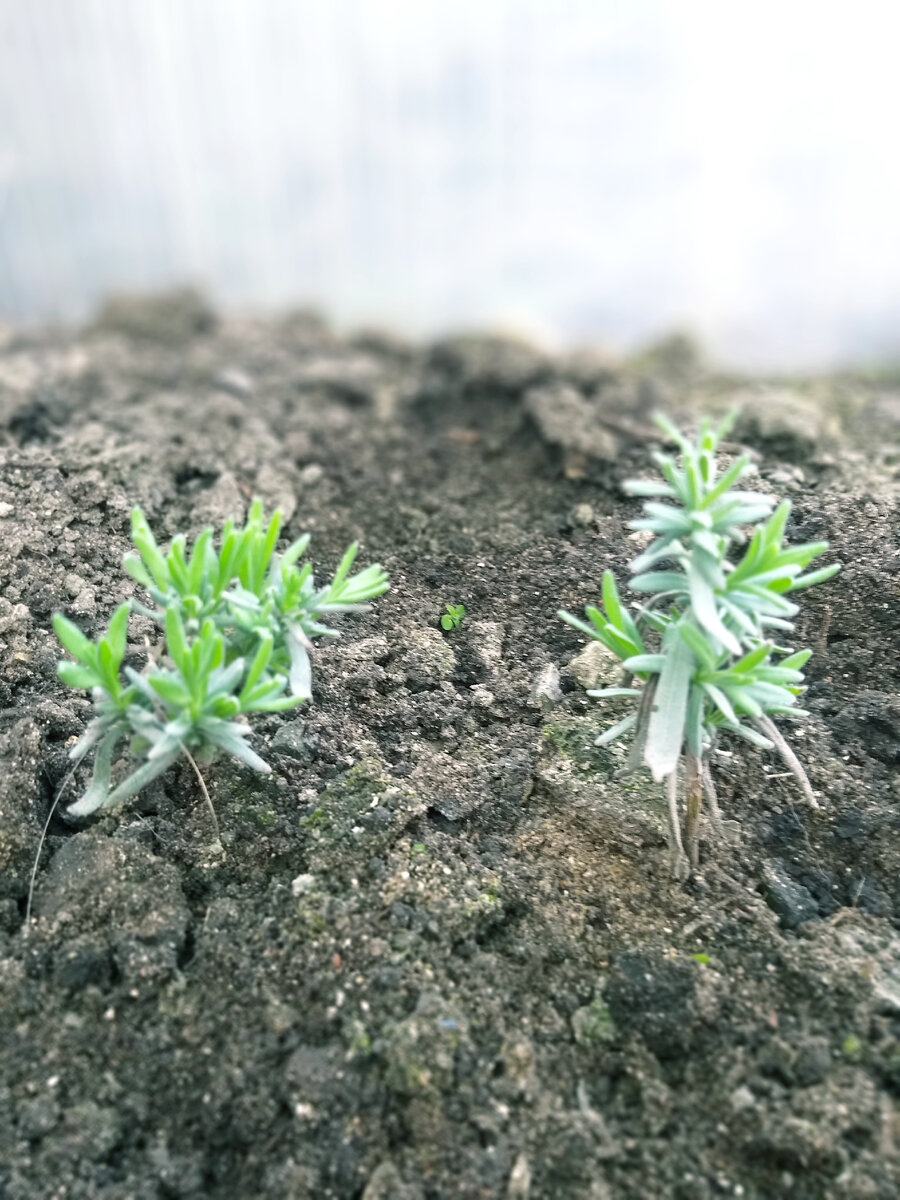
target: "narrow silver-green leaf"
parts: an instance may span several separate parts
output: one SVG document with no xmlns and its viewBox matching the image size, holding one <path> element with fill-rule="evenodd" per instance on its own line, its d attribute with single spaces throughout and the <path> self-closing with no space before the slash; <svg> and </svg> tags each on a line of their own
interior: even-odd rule
<svg viewBox="0 0 900 1200">
<path fill-rule="evenodd" d="M 81 663 L 88 666 L 94 666 L 96 659 L 96 653 L 94 645 L 78 627 L 61 613 L 55 613 L 53 617 L 53 625 L 58 638 L 64 647 Z"/>
<path fill-rule="evenodd" d="M 678 635 L 676 627 L 665 648 L 664 660 L 649 721 L 644 758 L 655 780 L 660 781 L 676 769 L 684 740 L 687 703 L 691 680 L 695 667 L 695 657 L 686 642 Z"/>
<path fill-rule="evenodd" d="M 702 633 L 690 624 L 688 620 L 682 620 L 677 627 L 680 635 L 688 645 L 704 668 L 715 669 L 717 662 L 717 656 Z"/>
<path fill-rule="evenodd" d="M 661 672 L 668 656 L 661 654 L 645 654 L 632 656 L 624 660 L 623 665 L 625 669 L 634 673 L 641 673 L 645 672 L 656 673 Z"/>
<path fill-rule="evenodd" d="M 687 578 L 682 572 L 668 571 L 648 572 L 633 577 L 629 582 L 629 587 L 635 591 L 661 592 L 666 591 L 688 591 L 688 583 Z"/>
<path fill-rule="evenodd" d="M 694 615 L 701 626 L 733 654 L 740 654 L 740 644 L 734 634 L 726 628 L 718 614 L 715 594 L 708 581 L 694 562 L 689 562 L 687 568 L 687 574 L 690 588 L 691 604 Z"/>
<path fill-rule="evenodd" d="M 704 682 L 702 686 L 713 702 L 718 709 L 728 721 L 736 723 L 737 717 L 731 704 L 724 691 L 712 683 Z"/>
<path fill-rule="evenodd" d="M 632 728 L 635 724 L 637 719 L 636 714 L 629 714 L 629 715 L 595 739 L 594 746 L 604 746 L 612 742 Z"/>
<path fill-rule="evenodd" d="M 89 815 L 103 806 L 109 794 L 109 781 L 113 754 L 123 732 L 122 728 L 117 726 L 107 733 L 101 742 L 97 751 L 91 782 L 88 788 L 81 798 L 67 808 L 68 815 L 83 816 Z"/>
<path fill-rule="evenodd" d="M 722 728 L 736 735 L 758 747 L 765 749 L 771 749 L 773 744 L 769 739 L 737 721 L 723 723 Z"/>
<path fill-rule="evenodd" d="M 836 563 L 808 573 L 793 581 L 787 591 L 793 591 L 800 590 L 824 581 L 830 578 L 840 571 L 842 564 Z"/>
<path fill-rule="evenodd" d="M 676 494 L 673 488 L 669 484 L 656 481 L 631 479 L 624 482 L 621 487 L 626 494 L 636 497 L 655 497 L 659 496 L 673 498 Z"/>
</svg>

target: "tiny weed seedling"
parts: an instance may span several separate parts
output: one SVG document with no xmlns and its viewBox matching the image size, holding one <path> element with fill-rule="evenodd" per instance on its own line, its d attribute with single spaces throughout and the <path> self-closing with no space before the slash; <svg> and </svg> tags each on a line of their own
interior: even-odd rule
<svg viewBox="0 0 900 1200">
<path fill-rule="evenodd" d="M 184 752 L 194 767 L 224 752 L 262 773 L 271 769 L 249 746 L 246 718 L 254 713 L 283 711 L 311 698 L 310 651 L 314 637 L 339 635 L 319 620 L 341 612 L 362 611 L 389 587 L 388 577 L 378 564 L 350 574 L 359 547 L 350 545 L 329 584 L 317 590 L 309 561 L 299 565 L 310 540 L 306 534 L 280 554 L 275 552 L 283 515 L 277 510 L 266 522 L 260 500 L 253 500 L 244 528 L 226 522 L 216 551 L 211 528 L 202 531 L 189 553 L 185 535 L 175 536 L 167 553 L 161 551 L 140 509 L 132 512 L 132 539 L 137 553 L 125 555 L 124 568 L 147 592 L 153 604 L 124 603 L 115 610 L 106 634 L 93 643 L 61 613 L 52 618 L 59 640 L 75 661 L 61 661 L 57 673 L 66 684 L 92 691 L 95 714 L 69 756 L 77 763 L 96 750 L 90 787 L 67 811 L 77 817 L 120 804 L 165 771 Z M 153 619 L 164 634 L 163 648 L 140 673 L 125 663 L 129 614 L 133 610 Z M 112 767 L 124 739 L 140 763 L 119 782 L 111 783 Z"/>
<path fill-rule="evenodd" d="M 681 465 L 667 454 L 654 455 L 664 478 L 659 481 L 633 480 L 624 485 L 629 494 L 645 498 L 645 517 L 631 522 L 633 529 L 650 531 L 656 538 L 631 565 L 630 588 L 650 598 L 632 614 L 620 599 L 612 572 L 603 573 L 602 608 L 586 607 L 587 623 L 561 610 L 560 618 L 604 645 L 621 660 L 626 674 L 621 686 L 587 692 L 597 698 L 623 697 L 633 701 L 633 710 L 596 740 L 602 746 L 633 729 L 634 741 L 626 772 L 645 764 L 657 781 L 666 781 L 670 838 L 676 874 L 682 879 L 698 865 L 700 805 L 705 794 L 713 821 L 719 823 L 708 753 L 720 733 L 730 733 L 764 748 L 776 748 L 812 803 L 816 803 L 805 772 L 772 720 L 772 715 L 805 716 L 796 699 L 804 691 L 802 669 L 812 652 L 776 645 L 771 636 L 789 634 L 797 607 L 786 594 L 826 580 L 839 570 L 839 563 L 804 573 L 809 562 L 828 548 L 824 541 L 786 547 L 783 538 L 790 507 L 756 491 L 739 490 L 734 486 L 753 469 L 746 453 L 719 476 L 714 458 L 719 443 L 735 418 L 733 413 L 714 430 L 706 419 L 694 444 L 662 417 L 656 423 L 681 450 Z M 679 765 L 684 775 L 684 836 L 682 840 L 678 786 Z"/>
<path fill-rule="evenodd" d="M 459 627 L 463 620 L 466 614 L 466 609 L 463 604 L 455 605 L 447 604 L 445 613 L 441 616 L 440 621 L 441 627 L 446 631 L 450 631 Z"/>
</svg>

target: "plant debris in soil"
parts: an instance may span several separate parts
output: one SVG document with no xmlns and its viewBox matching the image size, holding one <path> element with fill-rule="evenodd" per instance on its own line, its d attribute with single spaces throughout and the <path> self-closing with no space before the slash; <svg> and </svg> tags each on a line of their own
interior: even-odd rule
<svg viewBox="0 0 900 1200">
<path fill-rule="evenodd" d="M 756 382 L 715 372 L 680 338 L 625 360 L 588 352 L 553 358 L 514 340 L 466 336 L 418 347 L 374 331 L 343 339 L 307 311 L 272 320 L 220 320 L 200 296 L 111 302 L 86 329 L 0 330 L 0 1196 L 5 1200 L 256 1200 L 704 1200 L 708 1197 L 891 1200 L 900 1192 L 900 918 L 897 489 L 900 386 L 891 374 Z M 723 746 L 712 761 L 729 843 L 703 842 L 701 871 L 683 887 L 669 876 L 663 800 L 648 777 L 615 778 L 628 747 L 593 745 L 607 717 L 583 692 L 613 681 L 611 662 L 553 615 L 595 599 L 604 567 L 622 576 L 640 537 L 627 529 L 639 506 L 620 490 L 624 478 L 645 472 L 657 407 L 684 425 L 741 403 L 731 451 L 753 450 L 761 488 L 792 499 L 791 541 L 828 538 L 850 606 L 827 584 L 808 594 L 796 641 L 812 647 L 806 720 L 792 734 L 820 804 L 810 808 L 771 752 Z M 135 585 L 119 570 L 137 503 L 161 540 L 242 516 L 255 495 L 284 511 L 287 539 L 309 530 L 323 579 L 351 540 L 391 573 L 392 592 L 317 653 L 313 704 L 259 720 L 250 739 L 274 770 L 265 777 L 225 760 L 205 772 L 225 848 L 220 852 L 191 766 L 181 761 L 124 809 L 86 824 L 54 811 L 36 879 L 31 929 L 23 924 L 34 853 L 91 706 L 57 680 L 52 614 L 60 609 L 94 637 Z M 133 617 L 128 662 L 141 667 L 150 630 Z M 465 621 L 442 630 L 447 604 L 465 606 Z"/>
</svg>

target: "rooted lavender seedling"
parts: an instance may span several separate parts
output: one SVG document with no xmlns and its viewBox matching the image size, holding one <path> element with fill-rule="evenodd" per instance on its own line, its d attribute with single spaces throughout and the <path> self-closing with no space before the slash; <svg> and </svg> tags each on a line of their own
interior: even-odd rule
<svg viewBox="0 0 900 1200">
<path fill-rule="evenodd" d="M 241 719 L 252 713 L 282 711 L 311 698 L 310 652 L 313 637 L 338 635 L 319 620 L 339 612 L 360 611 L 389 587 L 387 574 L 376 564 L 350 576 L 358 547 L 350 545 L 329 585 L 316 589 L 310 562 L 297 566 L 310 541 L 306 534 L 280 554 L 275 551 L 282 519 L 278 510 L 266 523 L 260 501 L 255 500 L 242 530 L 227 521 L 216 551 L 211 528 L 202 532 L 188 555 L 184 534 L 174 538 L 167 554 L 161 552 L 139 508 L 132 512 L 132 539 L 138 553 L 125 556 L 124 567 L 148 593 L 153 605 L 124 603 L 115 610 L 107 634 L 93 643 L 61 613 L 53 617 L 59 639 L 76 661 L 60 661 L 58 672 L 65 683 L 92 691 L 96 715 L 70 753 L 76 763 L 96 747 L 93 778 L 85 794 L 67 810 L 78 817 L 119 805 L 168 768 L 184 752 L 195 766 L 225 751 L 260 772 L 270 768 L 248 745 L 249 726 Z M 132 608 L 156 620 L 166 636 L 162 653 L 139 673 L 124 663 L 128 619 Z M 127 738 L 139 764 L 118 783 L 110 782 L 119 745 Z"/>
<path fill-rule="evenodd" d="M 785 595 L 828 579 L 840 569 L 838 563 L 803 574 L 808 564 L 828 547 L 824 541 L 789 547 L 782 542 L 790 506 L 757 491 L 736 490 L 735 485 L 753 469 L 748 455 L 742 455 L 721 475 L 716 474 L 715 451 L 734 418 L 730 416 L 715 429 L 704 419 L 697 442 L 692 443 L 662 417 L 656 422 L 681 450 L 681 465 L 665 454 L 654 455 L 664 478 L 658 481 L 631 480 L 624 485 L 629 494 L 645 497 L 645 517 L 630 523 L 632 528 L 656 534 L 654 542 L 632 563 L 631 589 L 650 596 L 632 615 L 620 600 L 612 572 L 603 573 L 603 608 L 586 607 L 587 623 L 561 610 L 558 616 L 612 651 L 622 661 L 626 674 L 622 686 L 587 692 L 594 698 L 632 697 L 634 710 L 596 739 L 602 746 L 631 730 L 635 731 L 628 770 L 647 765 L 656 780 L 665 782 L 674 868 L 681 879 L 698 865 L 701 803 L 706 794 L 714 821 L 718 817 L 708 755 L 719 733 L 731 733 L 761 747 L 777 749 L 809 798 L 813 793 L 802 767 L 771 720 L 771 715 L 805 716 L 796 699 L 804 691 L 802 669 L 812 652 L 776 645 L 771 633 L 790 633 L 797 608 Z M 683 775 L 683 803 L 679 803 L 679 766 Z"/>
</svg>

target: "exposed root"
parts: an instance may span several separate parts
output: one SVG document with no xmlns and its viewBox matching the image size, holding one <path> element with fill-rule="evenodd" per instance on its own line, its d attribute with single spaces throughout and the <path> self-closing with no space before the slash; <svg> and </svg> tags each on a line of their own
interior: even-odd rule
<svg viewBox="0 0 900 1200">
<path fill-rule="evenodd" d="M 50 808 L 42 830 L 32 869 L 29 885 L 24 923 L 24 934 L 27 938 L 31 928 L 31 914 L 34 891 L 40 859 L 50 823 L 65 790 L 75 773 L 76 766 L 72 766 L 64 779 Z"/>
<path fill-rule="evenodd" d="M 717 838 L 722 841 L 727 841 L 727 835 L 718 804 L 716 790 L 708 762 L 704 762 L 702 766 L 702 784 L 703 794 L 706 800 L 710 821 Z"/>
<path fill-rule="evenodd" d="M 666 793 L 670 852 L 674 876 L 680 882 L 684 882 L 690 874 L 691 867 L 685 852 L 681 836 L 680 823 L 680 815 L 678 809 L 678 779 L 677 770 L 670 773 L 666 778 Z"/>
<path fill-rule="evenodd" d="M 770 717 L 764 715 L 755 719 L 754 723 L 761 732 L 772 741 L 786 766 L 797 781 L 806 800 L 812 808 L 817 809 L 821 808 L 816 798 L 805 770 L 794 752 Z"/>
<path fill-rule="evenodd" d="M 181 748 L 192 767 L 201 789 L 211 816 L 215 832 L 215 845 L 218 850 L 224 851 L 221 841 L 218 821 L 212 801 L 201 772 L 195 760 L 185 745 L 181 743 Z"/>
</svg>

